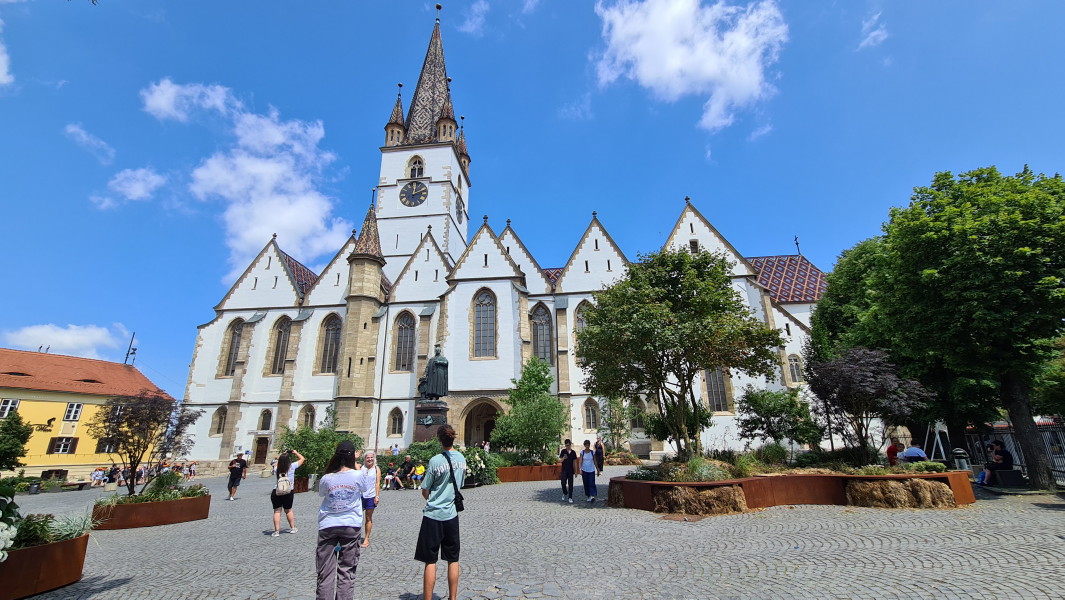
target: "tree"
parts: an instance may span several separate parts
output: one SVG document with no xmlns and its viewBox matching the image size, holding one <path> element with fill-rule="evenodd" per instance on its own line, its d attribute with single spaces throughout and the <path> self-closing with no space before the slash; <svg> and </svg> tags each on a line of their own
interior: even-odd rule
<svg viewBox="0 0 1065 600">
<path fill-rule="evenodd" d="M 341 441 L 351 441 L 356 448 L 362 448 L 364 441 L 356 434 L 338 431 L 335 426 L 336 409 L 330 406 L 326 411 L 326 417 L 317 429 L 309 426 L 303 426 L 293 430 L 287 427 L 283 427 L 278 442 L 279 449 L 295 449 L 304 456 L 305 462 L 297 471 L 297 475 L 302 477 L 312 474 L 322 475 Z"/>
<path fill-rule="evenodd" d="M 600 432 L 604 435 L 606 445 L 612 449 L 622 449 L 625 442 L 630 436 L 632 432 L 632 421 L 641 415 L 639 408 L 635 403 L 627 403 L 621 398 L 608 398 L 601 408 Z"/>
<path fill-rule="evenodd" d="M 586 325 L 577 335 L 577 363 L 588 373 L 583 386 L 598 397 L 634 398 L 645 394 L 656 401 L 658 410 L 647 415 L 647 429 L 655 438 L 674 441 L 680 459 L 701 453 L 700 432 L 711 424 L 711 411 L 696 396 L 695 381 L 701 371 L 720 368 L 771 377 L 780 369 L 778 349 L 784 342 L 780 334 L 757 319 L 732 286 L 732 263 L 721 253 L 664 250 L 641 257 L 641 262 L 630 265 L 625 277 L 612 286 L 594 294 L 595 304 L 584 311 Z"/>
<path fill-rule="evenodd" d="M 798 389 L 790 389 L 777 391 L 761 390 L 748 386 L 738 404 L 738 414 L 737 423 L 741 437 L 748 438 L 771 439 L 778 444 L 785 440 L 791 440 L 800 444 L 817 444 L 824 437 L 824 427 L 816 423 L 811 414 L 809 403 L 800 400 Z"/>
<path fill-rule="evenodd" d="M 511 381 L 514 385 L 505 401 L 511 408 L 508 413 L 498 415 L 491 436 L 492 444 L 498 448 L 514 448 L 521 454 L 531 459 L 546 461 L 553 456 L 563 433 L 569 425 L 568 409 L 558 398 L 551 395 L 550 390 L 553 380 L 549 363 L 533 356 L 524 366 L 520 379 Z"/>
<path fill-rule="evenodd" d="M 161 391 L 142 390 L 139 394 L 111 398 L 102 405 L 87 426 L 89 435 L 105 444 L 109 455 L 118 455 L 133 474 L 143 464 L 147 473 L 159 460 L 185 455 L 192 447 L 195 440 L 185 435 L 188 428 L 202 415 L 203 411 L 176 405 L 172 398 Z M 129 495 L 135 495 L 136 477 L 129 477 L 127 485 Z M 145 477 L 144 485 L 148 484 L 150 477 Z"/>
<path fill-rule="evenodd" d="M 1044 366 L 1037 379 L 1034 391 L 1033 402 L 1033 408 L 1041 415 L 1065 417 L 1065 337 L 1060 337 L 1050 342 L 1052 356 Z"/>
<path fill-rule="evenodd" d="M 838 358 L 823 362 L 808 362 L 805 369 L 808 386 L 822 401 L 821 409 L 829 426 L 829 434 L 838 433 L 847 444 L 860 450 L 865 463 L 872 463 L 886 437 L 886 427 L 899 424 L 921 406 L 930 394 L 918 382 L 901 378 L 897 375 L 895 366 L 889 362 L 886 352 L 856 347 L 845 350 Z"/>
<path fill-rule="evenodd" d="M 16 410 L 11 410 L 6 418 L 0 421 L 0 471 L 13 470 L 24 465 L 19 459 L 26 455 L 26 445 L 33 432 L 33 428 L 25 422 Z"/>
<path fill-rule="evenodd" d="M 915 188 L 909 207 L 893 210 L 885 229 L 886 253 L 884 275 L 874 286 L 882 316 L 890 323 L 897 349 L 911 357 L 934 355 L 951 371 L 964 372 L 973 364 L 980 365 L 996 381 L 1001 404 L 1008 412 L 1034 488 L 1054 489 L 1054 480 L 1042 440 L 1034 422 L 1031 401 L 1035 380 L 1050 356 L 1048 342 L 1065 332 L 1065 179 L 1034 174 L 1026 165 L 1023 171 L 1012 177 L 1002 175 L 992 166 L 953 176 L 950 172 L 937 173 L 929 187 Z"/>
</svg>

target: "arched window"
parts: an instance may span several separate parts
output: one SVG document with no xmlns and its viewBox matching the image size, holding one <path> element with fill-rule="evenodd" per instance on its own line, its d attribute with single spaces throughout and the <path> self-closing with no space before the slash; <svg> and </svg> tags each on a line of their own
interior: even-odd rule
<svg viewBox="0 0 1065 600">
<path fill-rule="evenodd" d="M 336 314 L 332 314 L 324 320 L 322 328 L 323 341 L 320 368 L 320 373 L 336 373 L 338 362 L 340 344 L 342 321 Z"/>
<path fill-rule="evenodd" d="M 630 427 L 635 430 L 639 428 L 641 430 L 646 428 L 645 418 L 646 412 L 646 404 L 641 400 L 634 400 L 630 406 L 633 408 L 632 417 L 630 423 Z"/>
<path fill-rule="evenodd" d="M 291 326 L 291 320 L 287 317 L 283 317 L 277 323 L 275 327 L 275 337 L 274 352 L 271 370 L 271 374 L 283 374 L 284 372 Z"/>
<path fill-rule="evenodd" d="M 712 371 L 708 370 L 704 371 L 708 396 L 707 402 L 712 411 L 717 412 L 729 412 L 730 410 L 726 390 L 723 371 L 720 367 Z"/>
<path fill-rule="evenodd" d="M 578 307 L 575 313 L 575 331 L 578 332 L 582 331 L 587 325 L 587 321 L 585 311 L 587 306 L 587 302 L 582 302 Z"/>
<path fill-rule="evenodd" d="M 299 422 L 299 426 L 304 427 L 308 427 L 314 429 L 315 423 L 315 416 L 316 416 L 314 407 L 310 405 L 305 405 L 300 413 Z"/>
<path fill-rule="evenodd" d="M 543 304 L 539 304 L 534 310 L 531 318 L 533 351 L 534 355 L 552 365 L 551 336 L 551 319 L 548 310 Z"/>
<path fill-rule="evenodd" d="M 788 360 L 789 369 L 792 381 L 797 383 L 804 381 L 802 364 L 801 359 L 798 355 L 789 355 Z"/>
<path fill-rule="evenodd" d="M 226 353 L 226 361 L 223 373 L 226 377 L 234 375 L 241 342 L 242 332 L 244 324 L 243 320 L 237 319 L 230 325 L 228 337 L 228 347 Z"/>
<path fill-rule="evenodd" d="M 496 357 L 496 301 L 494 295 L 489 290 L 481 290 L 475 295 L 474 304 L 474 330 L 473 334 L 474 352 L 474 357 Z"/>
<path fill-rule="evenodd" d="M 420 178 L 424 176 L 424 161 L 419 157 L 413 157 L 409 164 L 409 178 Z"/>
<path fill-rule="evenodd" d="M 599 405 L 594 399 L 587 399 L 584 404 L 584 429 L 587 430 L 597 431 L 599 428 Z"/>
<path fill-rule="evenodd" d="M 217 409 L 212 416 L 212 421 L 211 434 L 209 435 L 215 436 L 224 435 L 228 411 L 226 407 L 222 406 Z"/>
<path fill-rule="evenodd" d="M 462 224 L 464 219 L 464 215 L 465 209 L 464 202 L 460 197 L 456 203 L 456 218 L 458 223 Z M 461 184 L 461 178 L 460 181 Z"/>
<path fill-rule="evenodd" d="M 404 420 L 402 412 L 399 408 L 395 408 L 390 412 L 389 419 L 389 431 L 388 435 L 393 436 L 399 436 L 403 435 L 403 422 Z"/>
<path fill-rule="evenodd" d="M 259 430 L 264 431 L 271 429 L 272 421 L 272 414 L 270 410 L 264 409 L 261 413 L 259 425 Z"/>
<path fill-rule="evenodd" d="M 408 312 L 403 312 L 397 317 L 395 326 L 396 332 L 395 342 L 396 346 L 394 369 L 395 371 L 413 371 L 415 348 L 415 318 Z"/>
</svg>

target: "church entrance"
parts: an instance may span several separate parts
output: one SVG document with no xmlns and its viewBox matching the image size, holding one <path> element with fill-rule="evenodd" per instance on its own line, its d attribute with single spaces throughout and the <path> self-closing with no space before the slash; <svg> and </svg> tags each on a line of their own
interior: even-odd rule
<svg viewBox="0 0 1065 600">
<path fill-rule="evenodd" d="M 253 460 L 253 464 L 266 464 L 269 446 L 269 439 L 265 437 L 260 437 L 256 439 L 255 450 Z"/>
<path fill-rule="evenodd" d="M 464 443 L 465 447 L 479 446 L 482 442 L 490 440 L 491 431 L 495 426 L 495 420 L 498 409 L 495 405 L 489 402 L 481 402 L 470 411 L 465 421 L 465 428 Z"/>
</svg>

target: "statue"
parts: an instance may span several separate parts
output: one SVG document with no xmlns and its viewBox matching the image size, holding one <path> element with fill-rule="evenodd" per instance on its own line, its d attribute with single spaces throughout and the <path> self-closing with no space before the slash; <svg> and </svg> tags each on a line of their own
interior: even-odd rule
<svg viewBox="0 0 1065 600">
<path fill-rule="evenodd" d="M 435 348 L 435 355 L 428 360 L 424 376 L 419 379 L 418 390 L 423 400 L 437 400 L 448 395 L 448 361 L 441 353 L 441 349 L 438 344 Z"/>
</svg>

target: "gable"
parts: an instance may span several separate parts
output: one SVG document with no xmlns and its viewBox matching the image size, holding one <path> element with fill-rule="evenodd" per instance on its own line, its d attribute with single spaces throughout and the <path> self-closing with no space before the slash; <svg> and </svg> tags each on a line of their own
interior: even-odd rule
<svg viewBox="0 0 1065 600">
<path fill-rule="evenodd" d="M 522 277 L 522 272 L 508 255 L 486 221 L 477 232 L 467 248 L 457 262 L 449 280 L 475 280 L 489 278 L 518 278 Z"/>
<path fill-rule="evenodd" d="M 593 212 L 593 218 L 573 252 L 569 260 L 558 276 L 555 285 L 556 293 L 566 293 L 596 291 L 614 283 L 624 275 L 628 261 Z"/>
<path fill-rule="evenodd" d="M 336 305 L 344 304 L 348 289 L 349 270 L 350 266 L 347 261 L 347 256 L 351 254 L 355 246 L 355 236 L 350 236 L 340 251 L 331 260 L 308 292 L 304 305 L 309 306 Z"/>
<path fill-rule="evenodd" d="M 448 279 L 451 267 L 447 258 L 440 249 L 430 231 L 426 234 L 400 273 L 391 289 L 390 302 L 413 302 L 431 300 L 437 300 L 449 288 Z"/>
<path fill-rule="evenodd" d="M 300 296 L 285 264 L 286 255 L 280 250 L 272 239 L 252 262 L 219 304 L 214 309 L 219 310 L 231 310 L 275 306 L 295 306 L 299 304 Z"/>
<path fill-rule="evenodd" d="M 532 294 L 551 293 L 552 284 L 529 251 L 511 227 L 508 219 L 508 225 L 500 237 L 500 243 L 511 259 L 525 275 L 527 288 Z"/>
<path fill-rule="evenodd" d="M 692 246 L 692 242 L 696 242 L 699 249 L 717 253 L 723 253 L 734 265 L 732 272 L 733 276 L 744 276 L 755 275 L 757 272 L 746 260 L 694 206 L 688 202 L 663 247 L 673 250 L 689 250 Z"/>
</svg>

